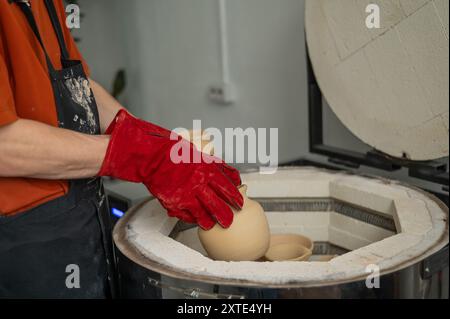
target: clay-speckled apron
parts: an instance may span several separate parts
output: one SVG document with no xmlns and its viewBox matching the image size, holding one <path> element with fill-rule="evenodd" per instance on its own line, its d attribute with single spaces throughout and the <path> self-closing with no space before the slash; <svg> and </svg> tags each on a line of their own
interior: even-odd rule
<svg viewBox="0 0 450 319">
<path fill-rule="evenodd" d="M 67 195 L 15 216 L 9 217 L 0 217 L 0 298 L 106 298 L 115 296 L 114 281 L 114 260 L 112 244 L 110 219 L 101 179 L 93 178 L 88 180 L 70 181 L 70 189 Z M 100 134 L 99 116 L 95 100 L 80 61 L 70 59 L 64 40 L 62 29 L 52 0 L 44 0 L 60 45 L 63 70 L 55 70 L 43 44 L 30 4 L 26 1 L 14 1 L 10 4 L 20 6 L 45 53 L 56 102 L 59 127 L 91 135 Z"/>
</svg>

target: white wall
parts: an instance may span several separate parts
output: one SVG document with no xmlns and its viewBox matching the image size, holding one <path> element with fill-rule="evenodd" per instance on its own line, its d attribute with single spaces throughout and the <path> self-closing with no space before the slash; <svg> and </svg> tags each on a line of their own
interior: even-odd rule
<svg viewBox="0 0 450 319">
<path fill-rule="evenodd" d="M 229 25 L 231 76 L 238 91 L 237 104 L 230 106 L 223 106 L 210 103 L 207 98 L 207 87 L 221 80 L 218 5 L 217 0 L 81 0 L 81 8 L 86 14 L 80 33 L 82 40 L 80 47 L 91 66 L 94 78 L 99 79 L 101 83 L 110 86 L 113 73 L 125 64 L 128 73 L 129 83 L 125 99 L 130 109 L 139 116 L 171 128 L 180 126 L 191 127 L 193 119 L 201 119 L 205 125 L 221 128 L 230 127 L 279 127 L 281 161 L 298 158 L 307 150 L 306 77 L 304 38 L 303 0 L 227 0 Z"/>
<path fill-rule="evenodd" d="M 93 78 L 108 89 L 112 88 L 112 82 L 116 72 L 121 68 L 125 67 L 126 61 L 125 56 L 127 49 L 122 43 L 123 39 L 122 32 L 123 28 L 122 24 L 123 22 L 117 19 L 118 8 L 116 4 L 126 1 L 122 0 L 81 0 L 80 5 L 81 11 L 84 15 L 81 21 L 81 28 L 73 30 L 73 35 L 82 39 L 77 45 L 87 61 L 92 73 Z"/>
</svg>

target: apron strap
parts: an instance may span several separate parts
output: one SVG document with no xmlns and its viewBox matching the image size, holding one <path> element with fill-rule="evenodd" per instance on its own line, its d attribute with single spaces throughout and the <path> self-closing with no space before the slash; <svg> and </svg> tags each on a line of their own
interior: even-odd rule
<svg viewBox="0 0 450 319">
<path fill-rule="evenodd" d="M 27 1 L 15 1 L 19 6 L 27 19 L 29 24 L 40 44 L 44 52 L 46 59 L 47 64 L 51 77 L 54 78 L 56 71 L 46 50 L 43 42 L 31 8 L 31 4 Z"/>
<path fill-rule="evenodd" d="M 55 8 L 53 0 L 44 0 L 46 6 L 54 29 L 58 40 L 61 52 L 61 56 L 63 60 L 70 60 L 70 58 L 64 38 L 63 32 L 57 12 Z"/>
<path fill-rule="evenodd" d="M 70 60 L 70 56 L 66 45 L 64 37 L 63 32 L 55 6 L 53 0 L 44 0 L 49 16 L 57 38 L 59 45 L 61 53 L 61 61 L 64 66 L 64 61 Z M 13 0 L 11 1 L 17 3 L 22 10 L 39 42 L 45 54 L 49 70 L 52 76 L 52 78 L 55 73 L 55 69 L 49 57 L 44 45 L 35 19 L 32 11 L 30 2 L 25 0 Z"/>
</svg>

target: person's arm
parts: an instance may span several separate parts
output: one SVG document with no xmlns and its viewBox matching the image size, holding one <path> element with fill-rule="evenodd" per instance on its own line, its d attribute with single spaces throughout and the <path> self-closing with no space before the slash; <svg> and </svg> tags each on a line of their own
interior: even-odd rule
<svg viewBox="0 0 450 319">
<path fill-rule="evenodd" d="M 93 80 L 89 79 L 93 93 L 97 103 L 100 118 L 101 130 L 104 133 L 108 127 L 120 110 L 124 108 L 119 102 L 106 91 L 103 87 Z"/>
<path fill-rule="evenodd" d="M 109 136 L 92 136 L 54 127 L 34 121 L 20 119 L 15 122 L 4 127 L 0 127 L 0 177 L 24 177 L 42 179 L 77 179 L 93 177 L 99 172 L 104 159 L 109 141 Z M 104 132 L 116 115 L 123 107 L 104 89 L 96 81 L 90 80 L 92 89 L 98 105 L 102 132 Z"/>
<path fill-rule="evenodd" d="M 189 141 L 182 142 L 180 138 L 172 139 L 172 132 L 156 125 L 136 118 L 121 108 L 120 104 L 96 83 L 92 81 L 92 87 L 98 103 L 102 129 L 108 127 L 105 135 L 94 136 L 54 127 L 34 121 L 20 119 L 10 124 L 0 127 L 0 177 L 28 177 L 42 179 L 78 179 L 96 176 L 109 176 L 136 183 L 144 183 L 148 189 L 163 205 L 167 209 L 170 216 L 179 218 L 189 223 L 197 223 L 204 229 L 211 229 L 217 223 L 226 228 L 231 225 L 234 216 L 230 206 L 240 209 L 243 205 L 243 198 L 236 186 L 242 185 L 239 172 L 218 159 L 207 158 L 197 163 L 175 163 L 171 158 L 172 150 L 180 143 L 187 144 L 188 150 L 195 156 L 203 157 Z"/>
<path fill-rule="evenodd" d="M 42 179 L 77 179 L 93 177 L 97 174 L 101 167 L 110 140 L 109 136 L 92 136 L 54 127 L 34 121 L 19 119 L 13 123 L 0 128 L 0 177 L 24 177 Z"/>
</svg>

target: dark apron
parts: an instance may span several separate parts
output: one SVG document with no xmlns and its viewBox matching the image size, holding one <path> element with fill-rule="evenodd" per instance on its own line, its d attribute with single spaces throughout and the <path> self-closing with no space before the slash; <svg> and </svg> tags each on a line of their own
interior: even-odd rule
<svg viewBox="0 0 450 319">
<path fill-rule="evenodd" d="M 110 217 L 101 180 L 97 177 L 87 180 L 74 180 L 69 182 L 69 191 L 67 195 L 20 214 L 10 217 L 0 217 L 0 298 L 107 298 L 115 296 L 115 282 L 114 261 Z M 96 135 L 101 134 L 97 106 L 87 78 L 80 61 L 70 59 L 64 40 L 62 29 L 52 0 L 44 0 L 60 45 L 63 70 L 57 71 L 53 66 L 44 46 L 30 6 L 26 1 L 13 1 L 20 6 L 45 53 L 56 102 L 59 127 L 87 134 Z"/>
</svg>

